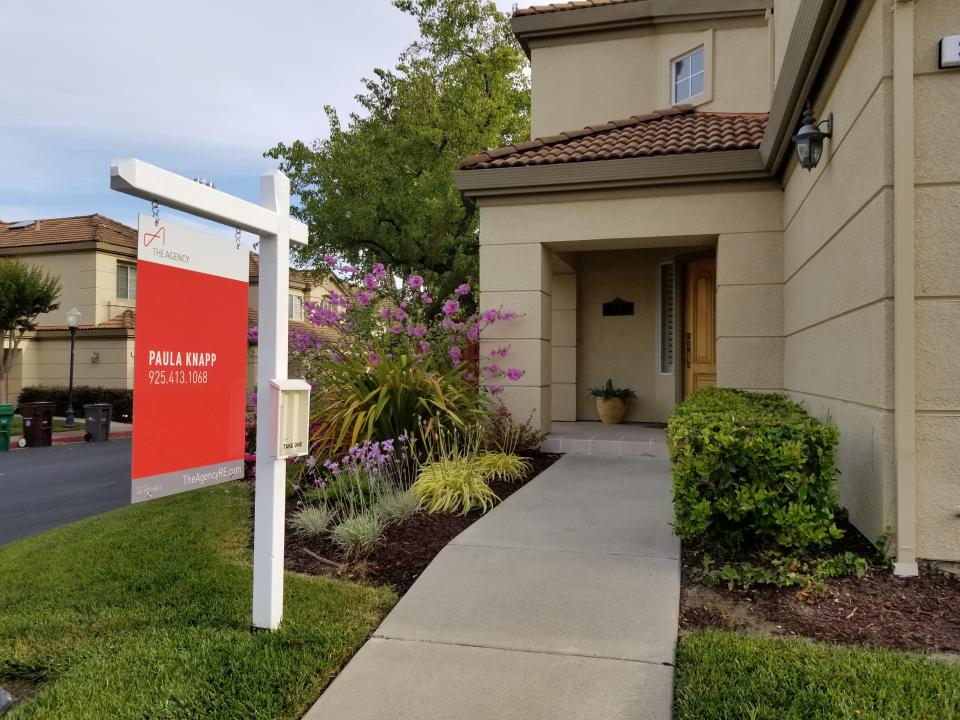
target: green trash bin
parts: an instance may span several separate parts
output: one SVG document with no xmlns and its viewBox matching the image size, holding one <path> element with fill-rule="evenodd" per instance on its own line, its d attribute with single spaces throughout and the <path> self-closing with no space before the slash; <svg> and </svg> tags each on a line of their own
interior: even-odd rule
<svg viewBox="0 0 960 720">
<path fill-rule="evenodd" d="M 11 431 L 11 427 L 15 409 L 14 405 L 4 404 L 0 404 L 0 452 L 8 451 L 10 446 Z"/>
</svg>

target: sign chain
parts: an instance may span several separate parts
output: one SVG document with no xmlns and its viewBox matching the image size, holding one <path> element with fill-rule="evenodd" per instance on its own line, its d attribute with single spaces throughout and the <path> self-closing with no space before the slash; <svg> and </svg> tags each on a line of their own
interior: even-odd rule
<svg viewBox="0 0 960 720">
<path fill-rule="evenodd" d="M 152 213 L 155 227 L 159 227 L 159 203 L 156 201 L 152 201 Z"/>
<path fill-rule="evenodd" d="M 241 246 L 241 232 L 240 228 L 235 228 L 235 243 L 236 243 L 235 247 L 238 251 Z"/>
</svg>

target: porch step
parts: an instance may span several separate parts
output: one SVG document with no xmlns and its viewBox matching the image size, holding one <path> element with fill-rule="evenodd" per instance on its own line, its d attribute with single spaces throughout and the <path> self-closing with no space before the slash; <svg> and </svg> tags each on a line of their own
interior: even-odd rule
<svg viewBox="0 0 960 720">
<path fill-rule="evenodd" d="M 609 425 L 593 422 L 553 422 L 552 432 L 548 434 L 541 446 L 542 452 L 553 453 L 631 457 L 650 456 L 668 458 L 665 429 L 636 424 Z"/>
</svg>

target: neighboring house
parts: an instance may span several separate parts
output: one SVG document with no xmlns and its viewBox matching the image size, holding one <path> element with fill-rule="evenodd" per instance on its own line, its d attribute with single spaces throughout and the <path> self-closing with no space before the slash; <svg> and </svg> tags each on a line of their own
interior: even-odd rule
<svg viewBox="0 0 960 720">
<path fill-rule="evenodd" d="M 629 420 L 663 422 L 685 394 L 710 384 L 789 393 L 818 417 L 832 419 L 842 431 L 838 460 L 842 500 L 857 527 L 871 540 L 893 528 L 899 571 L 911 572 L 917 557 L 960 561 L 960 243 L 960 128 L 952 112 L 960 100 L 960 73 L 938 68 L 940 37 L 960 33 L 960 2 L 953 0 L 586 0 L 515 11 L 512 26 L 532 63 L 532 140 L 464 159 L 455 179 L 461 192 L 479 208 L 482 307 L 508 306 L 525 314 L 520 322 L 493 326 L 483 342 L 512 344 L 512 361 L 527 374 L 503 394 L 514 413 L 548 431 L 552 421 L 596 419 L 586 390 L 608 379 L 637 391 Z M 833 133 L 815 170 L 800 168 L 792 139 L 808 100 L 819 120 L 833 114 Z"/>
<path fill-rule="evenodd" d="M 84 314 L 76 339 L 75 384 L 132 388 L 136 314 L 137 272 L 136 268 L 137 230 L 100 214 L 7 223 L 0 222 L 0 258 L 15 258 L 58 275 L 63 285 L 59 310 L 39 316 L 39 329 L 26 335 L 8 383 L 8 397 L 15 400 L 22 387 L 39 384 L 62 385 L 67 384 L 69 363 L 69 333 L 65 318 L 67 309 L 76 307 Z M 327 303 L 331 291 L 346 292 L 341 284 L 328 273 L 317 279 L 310 273 L 291 268 L 288 307 L 291 323 L 304 323 L 304 301 Z M 249 299 L 250 323 L 255 325 L 258 296 L 258 255 L 251 253 Z M 255 345 L 251 349 L 247 378 L 255 378 L 256 354 Z"/>
</svg>

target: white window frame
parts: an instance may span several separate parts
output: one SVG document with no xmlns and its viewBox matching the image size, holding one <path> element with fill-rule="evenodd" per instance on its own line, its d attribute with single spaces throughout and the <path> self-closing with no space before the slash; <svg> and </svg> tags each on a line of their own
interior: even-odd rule
<svg viewBox="0 0 960 720">
<path fill-rule="evenodd" d="M 676 342 L 677 332 L 677 265 L 674 260 L 657 263 L 656 298 L 656 340 L 655 344 L 657 375 L 668 376 L 674 376 L 677 362 Z M 664 370 L 662 349 L 663 337 L 663 270 L 664 266 L 673 266 L 673 304 L 671 311 L 673 318 L 673 366 L 668 370 Z"/>
<path fill-rule="evenodd" d="M 304 298 L 296 293 L 288 293 L 288 319 L 298 321 L 302 321 L 304 317 Z"/>
<path fill-rule="evenodd" d="M 117 299 L 136 301 L 137 264 L 129 263 L 117 260 L 117 270 L 116 295 Z M 126 280 L 124 290 L 124 294 L 120 294 L 120 282 L 121 268 L 125 269 L 126 273 Z M 131 272 L 133 277 L 133 286 L 131 291 Z"/>
<path fill-rule="evenodd" d="M 706 43 L 701 45 L 671 60 L 669 69 L 670 73 L 670 82 L 671 104 L 688 103 L 698 98 L 707 91 L 707 52 Z M 694 94 L 692 93 L 683 99 L 678 99 L 676 93 L 678 81 L 676 77 L 676 65 L 685 60 L 692 58 L 699 53 L 703 55 L 702 64 L 702 69 L 698 72 L 692 73 L 679 82 L 690 82 L 694 77 L 702 76 L 703 82 L 703 87 L 700 92 Z"/>
</svg>

